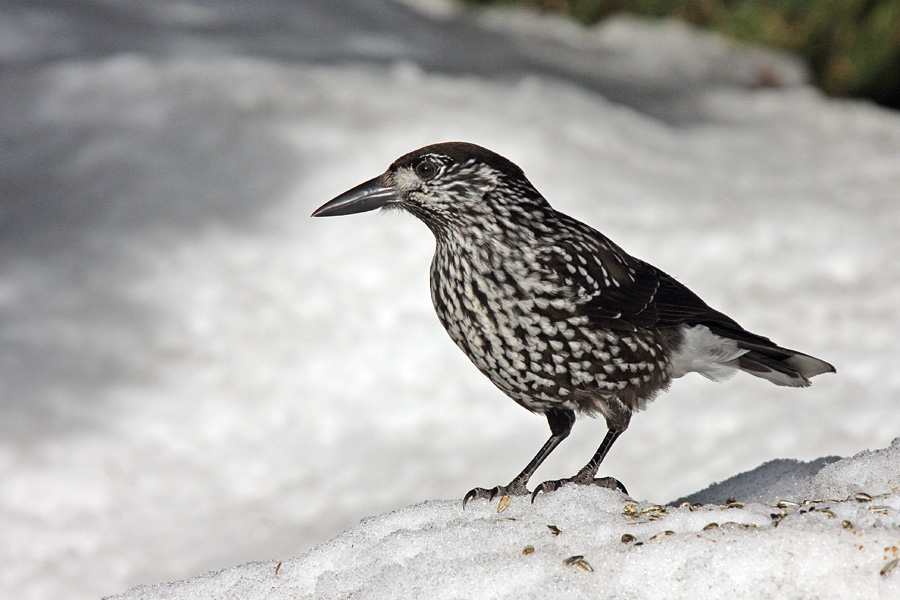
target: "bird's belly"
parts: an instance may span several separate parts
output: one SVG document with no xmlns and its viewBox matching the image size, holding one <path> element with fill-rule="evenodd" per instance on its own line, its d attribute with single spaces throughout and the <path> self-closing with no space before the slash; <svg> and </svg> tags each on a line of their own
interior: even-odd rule
<svg viewBox="0 0 900 600">
<path fill-rule="evenodd" d="M 449 283 L 432 277 L 432 297 L 438 317 L 450 336 L 481 372 L 510 397 L 530 410 L 542 411 L 553 406 L 583 411 L 602 411 L 598 405 L 618 396 L 634 411 L 668 382 L 661 348 L 650 332 L 623 333 L 591 328 L 587 318 L 532 298 L 523 298 L 503 291 L 502 286 L 492 287 L 475 277 L 461 285 L 457 282 Z"/>
<path fill-rule="evenodd" d="M 509 394 L 526 389 L 526 374 L 528 370 L 527 349 L 536 342 L 524 331 L 522 317 L 508 299 L 502 299 L 481 294 L 457 294 L 440 285 L 433 297 L 437 315 L 450 337 L 480 370 L 499 387 Z"/>
</svg>

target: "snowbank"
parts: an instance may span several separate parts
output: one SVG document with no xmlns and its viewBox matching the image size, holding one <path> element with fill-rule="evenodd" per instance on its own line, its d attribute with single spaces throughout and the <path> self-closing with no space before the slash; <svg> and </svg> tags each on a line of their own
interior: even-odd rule
<svg viewBox="0 0 900 600">
<path fill-rule="evenodd" d="M 725 598 L 900 598 L 900 471 L 900 437 L 890 447 L 828 464 L 815 473 L 802 464 L 774 471 L 767 465 L 734 478 L 740 485 L 719 484 L 716 491 L 734 496 L 725 504 L 663 506 L 637 501 L 611 490 L 570 486 L 530 503 L 527 498 L 515 498 L 502 513 L 497 513 L 498 502 L 475 501 L 464 510 L 460 502 L 431 501 L 368 519 L 343 534 L 295 559 L 248 564 L 177 583 L 135 588 L 115 600 L 334 598 L 392 599 L 401 598 L 655 598 L 703 600 Z"/>
</svg>

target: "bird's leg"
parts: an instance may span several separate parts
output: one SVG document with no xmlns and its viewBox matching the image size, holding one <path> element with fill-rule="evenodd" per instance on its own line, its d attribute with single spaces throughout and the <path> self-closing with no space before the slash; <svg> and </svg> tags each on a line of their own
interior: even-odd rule
<svg viewBox="0 0 900 600">
<path fill-rule="evenodd" d="M 569 434 L 575 421 L 574 411 L 558 409 L 551 409 L 546 414 L 551 431 L 551 436 L 519 475 L 517 475 L 507 486 L 498 486 L 489 489 L 481 488 L 476 488 L 468 492 L 463 499 L 463 508 L 469 500 L 477 498 L 484 498 L 490 501 L 497 496 L 510 495 L 526 495 L 530 493 L 527 488 L 527 484 L 533 474 L 542 463 L 552 452 Z"/>
<path fill-rule="evenodd" d="M 624 429 L 618 429 L 610 428 L 597 451 L 588 463 L 574 476 L 566 479 L 547 481 L 536 487 L 532 497 L 532 502 L 539 493 L 554 491 L 566 483 L 573 483 L 585 485 L 596 485 L 613 489 L 618 489 L 627 494 L 627 491 L 621 482 L 612 477 L 608 477 L 596 479 L 595 476 L 601 463 L 616 439 L 620 436 Z"/>
</svg>

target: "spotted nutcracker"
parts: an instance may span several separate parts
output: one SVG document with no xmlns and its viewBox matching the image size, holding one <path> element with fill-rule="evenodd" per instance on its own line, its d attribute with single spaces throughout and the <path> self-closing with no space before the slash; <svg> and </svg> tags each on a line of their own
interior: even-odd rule
<svg viewBox="0 0 900 600">
<path fill-rule="evenodd" d="M 595 229 L 552 208 L 516 164 L 491 151 L 471 143 L 454 142 L 429 145 L 397 159 L 386 172 L 334 198 L 314 212 L 313 216 L 347 215 L 385 207 L 407 210 L 426 224 L 437 239 L 430 275 L 431 296 L 437 315 L 450 336 L 481 372 L 519 405 L 546 416 L 552 435 L 529 463 L 508 485 L 470 490 L 464 500 L 528 494 L 527 483 L 540 464 L 569 435 L 577 413 L 604 416 L 609 430 L 588 464 L 571 478 L 544 482 L 535 488 L 532 498 L 568 483 L 625 488 L 612 477 L 595 479 L 598 467 L 635 412 L 642 409 L 673 380 L 693 371 L 719 382 L 739 370 L 783 386 L 808 387 L 811 377 L 836 370 L 832 365 L 811 356 L 778 346 L 765 337 L 747 331 L 727 315 L 713 309 L 678 281 L 650 264 L 633 257 Z"/>
</svg>

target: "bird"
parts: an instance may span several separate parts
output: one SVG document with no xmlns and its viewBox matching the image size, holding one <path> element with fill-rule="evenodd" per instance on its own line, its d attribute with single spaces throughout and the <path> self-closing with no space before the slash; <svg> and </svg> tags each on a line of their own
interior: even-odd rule
<svg viewBox="0 0 900 600">
<path fill-rule="evenodd" d="M 831 363 L 778 345 L 766 337 L 747 331 L 732 318 L 714 309 L 671 275 L 629 254 L 596 229 L 553 208 L 515 163 L 488 149 L 468 142 L 445 142 L 426 146 L 397 158 L 384 173 L 335 197 L 313 212 L 314 217 L 348 215 L 382 208 L 404 210 L 421 220 L 435 236 L 435 251 L 430 268 L 430 294 L 437 316 L 452 340 L 492 383 L 520 406 L 547 419 L 552 434 L 525 468 L 506 485 L 473 488 L 464 496 L 463 507 L 471 500 L 531 494 L 531 499 L 567 484 L 593 485 L 628 492 L 623 484 L 613 477 L 597 477 L 598 469 L 613 444 L 628 427 L 633 413 L 642 410 L 675 379 L 692 372 L 720 382 L 740 370 L 780 386 L 807 387 L 812 377 L 835 370 Z M 590 461 L 572 477 L 542 482 L 531 492 L 527 487 L 534 472 L 571 432 L 578 414 L 605 418 L 608 431 Z"/>
</svg>

